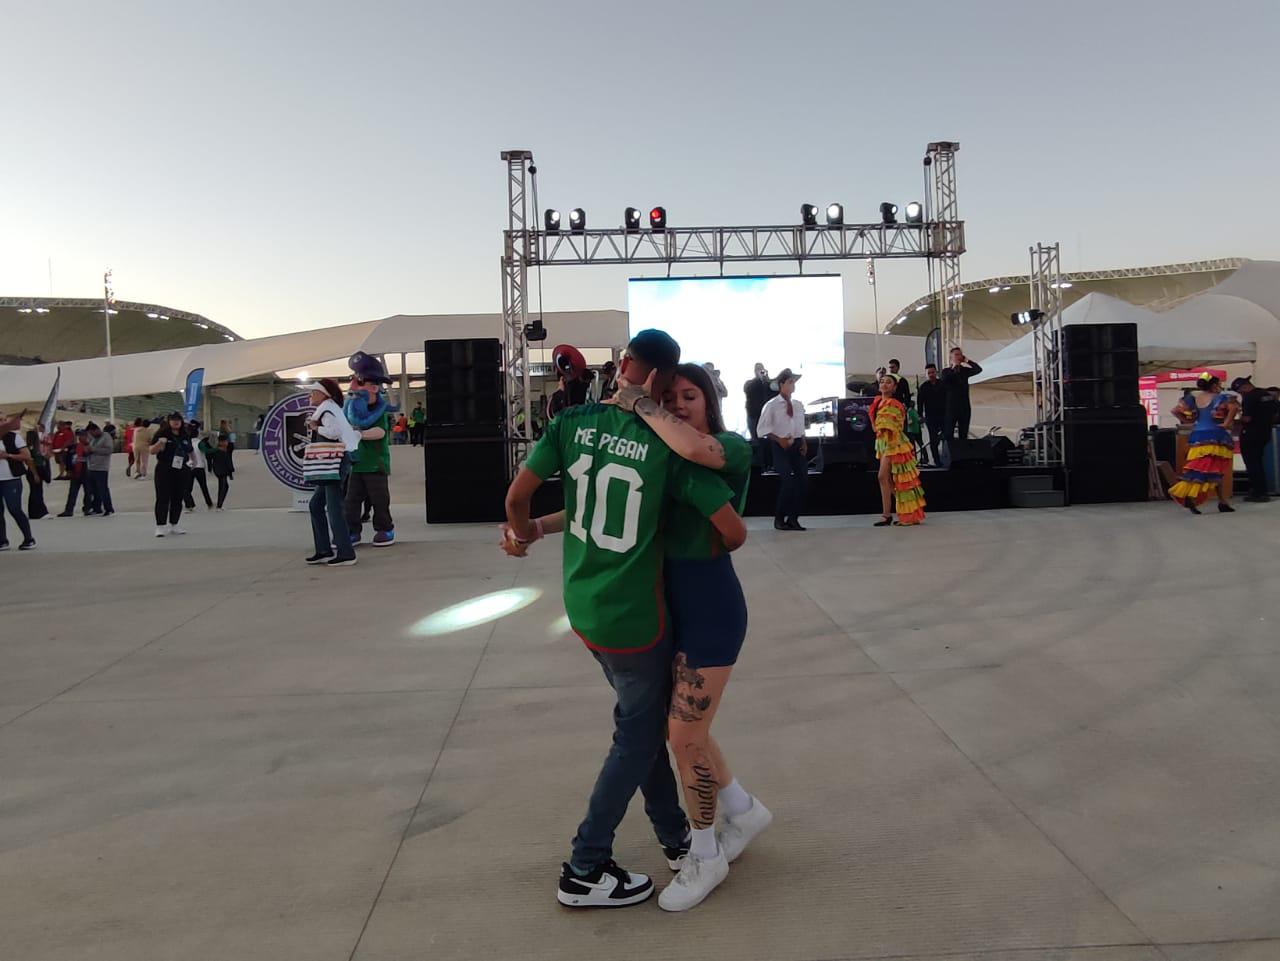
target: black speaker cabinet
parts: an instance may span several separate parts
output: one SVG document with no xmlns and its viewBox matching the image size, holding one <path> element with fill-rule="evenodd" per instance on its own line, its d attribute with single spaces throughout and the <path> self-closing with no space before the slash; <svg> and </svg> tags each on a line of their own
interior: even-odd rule
<svg viewBox="0 0 1280 961">
<path fill-rule="evenodd" d="M 501 344 L 496 338 L 473 339 L 429 340 L 424 345 L 426 359 L 425 438 L 502 437 L 505 415 L 504 384 L 501 365 Z"/>
<path fill-rule="evenodd" d="M 1101 353 L 1117 351 L 1136 351 L 1138 347 L 1137 327 L 1135 323 L 1113 323 L 1115 324 L 1070 325 L 1063 328 L 1062 341 L 1064 353 Z"/>
<path fill-rule="evenodd" d="M 498 522 L 505 518 L 506 470 L 506 441 L 501 438 L 428 439 L 424 444 L 426 500 L 426 519 L 428 523 Z"/>
<path fill-rule="evenodd" d="M 943 466 L 951 470 L 978 467 L 989 467 L 994 465 L 997 453 L 988 439 L 971 439 L 949 438 L 943 440 L 940 447 Z"/>
<path fill-rule="evenodd" d="M 1072 503 L 1104 503 L 1142 501 L 1148 498 L 1148 464 L 1147 449 L 1148 433 L 1145 409 L 1141 405 L 1103 410 L 1068 410 L 1064 419 L 1065 456 L 1069 477 L 1070 499 Z"/>
<path fill-rule="evenodd" d="M 1063 385 L 1063 394 L 1064 406 L 1069 409 L 1087 409 L 1129 407 L 1139 403 L 1139 392 L 1137 376 L 1126 379 L 1065 379 Z"/>
<path fill-rule="evenodd" d="M 1063 375 L 1066 380 L 1115 379 L 1136 381 L 1139 375 L 1139 364 L 1137 350 L 1125 351 L 1098 352 L 1092 351 L 1068 352 L 1063 355 Z"/>
</svg>

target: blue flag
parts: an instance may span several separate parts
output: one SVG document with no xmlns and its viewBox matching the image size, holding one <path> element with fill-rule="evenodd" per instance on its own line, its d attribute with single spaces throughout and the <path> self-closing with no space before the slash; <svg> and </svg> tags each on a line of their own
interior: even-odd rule
<svg viewBox="0 0 1280 961">
<path fill-rule="evenodd" d="M 198 368 L 191 371 L 187 378 L 184 396 L 184 416 L 187 421 L 194 420 L 199 404 L 204 372 L 204 368 Z"/>
</svg>

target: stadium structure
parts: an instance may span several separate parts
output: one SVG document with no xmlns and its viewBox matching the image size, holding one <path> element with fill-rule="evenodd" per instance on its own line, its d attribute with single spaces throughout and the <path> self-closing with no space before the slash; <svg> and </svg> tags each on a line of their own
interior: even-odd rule
<svg viewBox="0 0 1280 961">
<path fill-rule="evenodd" d="M 28 297 L 0 297 L 0 365 L 29 366 L 103 357 L 106 353 L 106 328 L 102 298 Z M 236 332 L 197 313 L 154 303 L 116 301 L 110 306 L 111 350 L 115 356 L 243 340 Z M 116 398 L 116 420 L 125 424 L 137 416 L 151 417 L 181 406 L 181 395 L 173 391 Z M 213 407 L 213 416 L 235 422 L 246 420 L 259 405 L 253 398 L 225 395 Z M 91 417 L 105 418 L 108 407 L 105 399 L 78 399 L 60 406 L 68 419 L 79 422 Z"/>
<path fill-rule="evenodd" d="M 1245 262 L 1240 257 L 1184 263 L 1063 273 L 1063 309 L 1093 293 L 1101 293 L 1147 309 L 1159 311 L 1171 308 L 1227 279 Z M 1001 343 L 1010 341 L 1023 334 L 1012 326 L 1010 318 L 1013 313 L 1027 309 L 1030 301 L 1030 275 L 1008 275 L 987 278 L 964 284 L 964 338 Z M 937 306 L 932 295 L 926 293 L 896 312 L 882 331 L 887 334 L 925 337 L 938 325 Z"/>
</svg>

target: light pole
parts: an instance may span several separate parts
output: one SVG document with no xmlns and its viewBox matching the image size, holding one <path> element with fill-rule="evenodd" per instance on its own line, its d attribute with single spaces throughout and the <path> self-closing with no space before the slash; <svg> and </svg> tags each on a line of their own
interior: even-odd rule
<svg viewBox="0 0 1280 961">
<path fill-rule="evenodd" d="M 115 298 L 112 281 L 112 270 L 108 269 L 104 275 L 104 313 L 106 348 L 106 357 L 108 361 L 108 419 L 111 423 L 115 423 L 115 416 L 111 336 L 110 316 L 112 311 L 111 304 L 115 302 Z"/>
</svg>

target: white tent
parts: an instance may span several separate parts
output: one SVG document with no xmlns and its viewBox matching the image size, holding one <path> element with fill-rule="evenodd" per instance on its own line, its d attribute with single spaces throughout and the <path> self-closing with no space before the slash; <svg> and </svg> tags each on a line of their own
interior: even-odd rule
<svg viewBox="0 0 1280 961">
<path fill-rule="evenodd" d="M 499 314 L 462 314 L 458 315 L 398 315 L 373 321 L 241 341 L 116 356 L 28 366 L 0 366 L 0 405 L 37 401 L 47 396 L 59 367 L 62 372 L 60 398 L 68 400 L 183 391 L 188 372 L 204 367 L 204 384 L 214 385 L 350 356 L 360 349 L 370 354 L 421 353 L 426 339 L 502 337 L 502 322 Z M 565 341 L 583 347 L 609 347 L 625 344 L 627 337 L 627 313 L 616 310 L 551 312 L 545 315 L 549 345 Z"/>
<path fill-rule="evenodd" d="M 1246 261 L 1229 279 L 1204 293 L 1190 298 L 1169 311 L 1157 312 L 1099 293 L 1091 293 L 1064 311 L 1063 325 L 1134 322 L 1138 325 L 1139 362 L 1145 372 L 1246 363 L 1255 363 L 1255 373 L 1263 379 L 1280 380 L 1280 262 Z M 1026 390 L 1033 366 L 1031 334 L 1027 334 L 1003 348 L 983 363 L 984 372 L 971 380 L 974 385 Z"/>
</svg>

